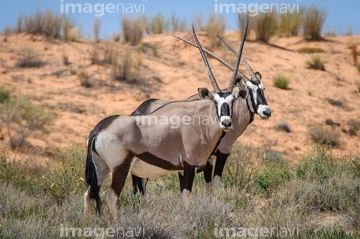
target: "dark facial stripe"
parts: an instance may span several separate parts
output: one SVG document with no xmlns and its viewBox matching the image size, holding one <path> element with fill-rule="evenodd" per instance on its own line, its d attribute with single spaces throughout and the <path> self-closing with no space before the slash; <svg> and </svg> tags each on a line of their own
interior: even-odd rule
<svg viewBox="0 0 360 239">
<path fill-rule="evenodd" d="M 181 165 L 174 165 L 165 160 L 158 157 L 148 152 L 144 152 L 144 153 L 136 155 L 138 158 L 147 163 L 160 168 L 171 171 L 181 170 L 183 169 Z"/>
<path fill-rule="evenodd" d="M 258 105 L 267 105 L 267 100 L 266 102 L 265 96 L 263 90 L 259 88 L 257 91 L 257 97 Z"/>
<path fill-rule="evenodd" d="M 231 116 L 230 113 L 230 109 L 228 104 L 227 103 L 223 103 L 221 106 L 221 109 L 220 116 Z"/>
</svg>

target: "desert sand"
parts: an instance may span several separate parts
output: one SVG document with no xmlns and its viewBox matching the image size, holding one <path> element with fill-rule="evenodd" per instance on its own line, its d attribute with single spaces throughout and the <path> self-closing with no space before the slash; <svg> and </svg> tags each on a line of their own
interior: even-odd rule
<svg viewBox="0 0 360 239">
<path fill-rule="evenodd" d="M 158 98 L 166 100 L 181 100 L 197 92 L 198 87 L 211 87 L 204 65 L 197 49 L 176 39 L 170 34 L 146 36 L 141 46 L 133 47 L 119 42 L 103 41 L 96 43 L 83 38 L 78 42 L 49 41 L 40 36 L 34 36 L 27 34 L 15 34 L 10 36 L 0 35 L 0 85 L 11 91 L 11 97 L 30 96 L 31 103 L 44 105 L 45 109 L 55 115 L 55 119 L 45 132 L 33 132 L 27 140 L 38 149 L 37 153 L 47 156 L 60 147 L 85 146 L 87 135 L 99 120 L 113 114 L 129 114 L 142 102 L 150 98 Z M 332 150 L 335 154 L 359 156 L 360 137 L 356 135 L 350 135 L 348 121 L 360 119 L 360 74 L 354 65 L 351 52 L 348 48 L 349 43 L 360 43 L 360 36 L 325 36 L 325 40 L 318 42 L 308 42 L 299 37 L 271 39 L 271 45 L 253 41 L 246 41 L 243 56 L 255 71 L 259 71 L 263 76 L 262 80 L 266 88 L 265 92 L 268 103 L 272 109 L 272 117 L 264 121 L 258 116 L 237 141 L 262 151 L 268 150 L 278 152 L 282 157 L 290 161 L 299 161 L 302 155 L 310 151 L 313 144 L 309 131 L 313 127 L 331 127 L 340 133 L 339 146 Z M 98 48 L 98 58 L 103 59 L 106 49 L 117 50 L 121 60 L 127 50 L 131 56 L 132 67 L 129 79 L 125 81 L 112 80 L 110 64 L 91 64 L 91 53 Z M 37 52 L 45 64 L 37 68 L 21 68 L 16 65 L 23 48 L 31 48 Z M 232 72 L 210 57 L 209 61 L 221 88 L 227 87 Z M 305 63 L 313 55 L 319 55 L 325 64 L 325 71 L 308 69 Z M 273 77 L 281 73 L 290 79 L 289 89 L 283 90 L 273 86 Z M 236 57 L 227 49 L 220 47 L 212 51 L 233 64 Z M 226 32 L 225 37 L 236 49 L 240 41 L 240 35 L 236 32 Z M 323 53 L 307 54 L 296 51 L 302 47 L 314 47 L 324 49 Z M 204 48 L 211 48 L 210 40 L 206 33 L 199 31 L 198 36 Z M 1 128 L 0 147 L 9 148 L 9 140 L 4 128 Z M 288 122 L 291 132 L 276 131 L 275 126 L 278 121 Z M 88 76 L 91 87 L 82 87 L 78 75 L 84 71 Z M 177 35 L 193 40 L 191 33 L 177 33 Z M 330 105 L 328 98 L 341 102 L 342 106 Z M 325 124 L 328 119 L 340 124 L 331 126 Z M 64 56 L 69 60 L 68 66 L 63 63 Z M 244 67 L 240 65 L 240 70 L 247 74 Z"/>
</svg>

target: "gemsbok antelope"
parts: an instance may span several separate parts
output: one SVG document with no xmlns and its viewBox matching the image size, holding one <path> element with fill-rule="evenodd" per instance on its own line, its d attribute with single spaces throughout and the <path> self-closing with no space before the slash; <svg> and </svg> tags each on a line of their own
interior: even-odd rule
<svg viewBox="0 0 360 239">
<path fill-rule="evenodd" d="M 90 133 L 87 142 L 87 153 L 85 169 L 85 177 L 88 187 L 84 195 L 84 213 L 88 213 L 95 199 L 98 212 L 100 213 L 100 203 L 99 190 L 106 176 L 111 173 L 111 183 L 110 188 L 106 194 L 106 202 L 113 219 L 117 219 L 117 200 L 123 188 L 126 178 L 129 173 L 145 178 L 153 177 L 177 171 L 183 174 L 180 184 L 182 191 L 182 197 L 185 209 L 189 209 L 189 199 L 196 170 L 205 168 L 208 159 L 222 136 L 232 128 L 232 112 L 234 99 L 246 97 L 246 91 L 233 92 L 239 66 L 246 33 L 244 34 L 230 82 L 226 90 L 220 90 L 200 43 L 193 27 L 193 35 L 214 90 L 214 93 L 205 88 L 198 88 L 199 100 L 185 101 L 177 101 L 164 105 L 148 115 L 134 116 L 124 116 L 114 115 L 101 120 Z M 179 117 L 183 123 L 175 128 L 170 122 L 172 117 Z"/>
<path fill-rule="evenodd" d="M 219 187 L 224 166 L 230 154 L 233 145 L 239 136 L 240 137 L 247 127 L 254 119 L 254 115 L 257 114 L 263 119 L 267 119 L 271 117 L 271 108 L 269 107 L 265 97 L 264 91 L 265 89 L 261 81 L 261 74 L 258 72 L 254 72 L 244 58 L 240 59 L 252 77 L 249 80 L 243 73 L 239 72 L 237 78 L 235 85 L 241 88 L 241 79 L 245 82 L 249 95 L 246 100 L 235 100 L 233 104 L 234 109 L 232 118 L 233 122 L 233 128 L 221 140 L 217 148 L 212 154 L 216 157 L 213 183 L 216 188 Z M 143 115 L 148 114 L 165 104 L 170 102 L 158 99 L 149 99 L 141 104 L 131 115 Z M 146 194 L 146 186 L 148 179 L 146 178 L 142 178 L 132 175 L 134 195 L 139 190 L 143 195 Z M 211 157 L 210 157 L 203 172 L 208 192 L 212 183 L 212 174 L 214 162 Z M 231 65 L 210 51 L 204 49 L 202 50 L 222 63 L 230 69 L 234 70 Z M 225 40 L 220 37 L 219 38 L 233 53 L 238 54 Z M 183 38 L 175 36 L 177 38 L 193 46 L 197 47 L 197 45 Z M 188 100 L 194 100 L 198 98 L 196 94 L 188 98 Z M 179 173 L 180 179 L 182 177 Z"/>
</svg>

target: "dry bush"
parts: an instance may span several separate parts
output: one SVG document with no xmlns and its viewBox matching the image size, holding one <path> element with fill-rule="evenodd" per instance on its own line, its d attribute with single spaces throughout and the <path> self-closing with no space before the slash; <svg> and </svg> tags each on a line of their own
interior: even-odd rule
<svg viewBox="0 0 360 239">
<path fill-rule="evenodd" d="M 101 25 L 101 21 L 98 17 L 97 19 L 95 19 L 93 24 L 94 40 L 95 42 L 99 42 L 100 41 L 99 34 Z"/>
<path fill-rule="evenodd" d="M 313 6 L 308 8 L 307 7 L 304 11 L 303 20 L 303 31 L 305 39 L 310 40 L 314 40 L 314 41 L 322 39 L 321 35 L 321 31 L 324 23 L 327 16 L 327 12 L 325 10 L 321 10 Z"/>
<path fill-rule="evenodd" d="M 256 33 L 256 37 L 258 41 L 259 40 L 263 42 L 268 43 L 271 37 L 276 33 L 278 25 L 277 20 L 278 22 L 278 17 L 276 13 L 274 12 L 269 12 L 267 13 L 262 13 L 256 16 L 254 19 L 253 27 Z"/>
<path fill-rule="evenodd" d="M 133 56 L 131 52 L 128 48 L 125 52 L 125 54 L 120 56 L 118 52 L 116 54 L 115 51 L 111 62 L 112 68 L 112 78 L 116 80 L 123 81 L 130 79 L 131 73 L 134 66 L 134 61 Z"/>
<path fill-rule="evenodd" d="M 121 21 L 122 33 L 124 40 L 126 43 L 130 43 L 132 45 L 137 45 L 142 42 L 144 31 L 146 26 L 144 18 L 141 17 L 135 18 L 122 17 Z"/>
<path fill-rule="evenodd" d="M 83 87 L 88 88 L 92 87 L 92 85 L 90 81 L 90 76 L 85 70 L 81 70 L 83 71 L 80 71 L 77 75 L 80 81 L 80 85 Z"/>
<path fill-rule="evenodd" d="M 281 36 L 286 37 L 296 36 L 298 35 L 302 20 L 302 11 L 298 11 L 300 12 L 293 12 L 295 13 L 288 12 L 281 14 L 280 15 L 279 20 L 278 31 Z"/>
<path fill-rule="evenodd" d="M 186 18 L 181 18 L 177 16 L 174 14 L 172 14 L 169 18 L 169 23 L 170 27 L 169 31 L 173 33 L 176 32 L 183 32 L 188 31 L 188 24 L 186 20 Z"/>
<path fill-rule="evenodd" d="M 211 47 L 214 48 L 218 47 L 222 45 L 220 41 L 218 40 L 217 35 L 222 36 L 224 34 L 226 26 L 226 18 L 219 16 L 215 14 L 211 14 L 209 17 L 207 22 L 205 26 L 201 29 L 200 30 L 207 32 L 208 36 L 210 39 L 211 43 Z"/>
<path fill-rule="evenodd" d="M 0 105 L 0 123 L 6 130 L 8 136 L 10 140 L 10 146 L 13 148 L 17 148 L 23 146 L 26 141 L 26 139 L 33 131 L 39 130 L 44 132 L 47 126 L 50 125 L 53 120 L 53 115 L 45 110 L 44 107 L 36 105 L 30 103 L 28 97 L 22 97 L 18 99 L 13 99 L 11 98 Z"/>
<path fill-rule="evenodd" d="M 321 58 L 320 56 L 312 56 L 311 59 L 306 62 L 307 68 L 312 69 L 325 71 L 325 68 L 324 63 Z"/>
<path fill-rule="evenodd" d="M 277 121 L 275 127 L 276 130 L 278 131 L 289 132 L 287 133 L 291 132 L 291 130 L 288 123 L 285 121 Z"/>
<path fill-rule="evenodd" d="M 156 15 L 147 19 L 146 32 L 148 35 L 155 34 L 161 34 L 167 31 L 168 25 L 168 23 L 166 19 L 163 14 L 160 13 Z"/>
<path fill-rule="evenodd" d="M 333 129 L 335 128 L 321 127 L 310 128 L 310 135 L 312 140 L 316 143 L 318 143 L 331 146 L 334 147 L 338 146 L 339 144 L 340 133 L 336 130 Z"/>
<path fill-rule="evenodd" d="M 41 67 L 44 63 L 37 51 L 32 48 L 28 47 L 24 47 L 20 52 L 20 57 L 16 63 L 17 67 L 28 68 L 37 67 Z"/>
</svg>

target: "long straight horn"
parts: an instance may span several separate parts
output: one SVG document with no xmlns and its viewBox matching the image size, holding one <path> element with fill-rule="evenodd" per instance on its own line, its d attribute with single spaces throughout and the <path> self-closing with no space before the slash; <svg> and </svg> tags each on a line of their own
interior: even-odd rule
<svg viewBox="0 0 360 239">
<path fill-rule="evenodd" d="M 252 79 L 256 79 L 257 78 L 254 72 L 251 67 L 244 58 L 241 58 L 241 61 L 244 65 L 247 70 L 250 74 Z M 225 46 L 229 48 L 233 53 L 237 55 L 238 53 L 232 46 L 221 37 L 218 34 L 217 36 Z"/>
<path fill-rule="evenodd" d="M 207 59 L 199 41 L 196 35 L 195 30 L 193 25 L 192 27 L 193 33 L 195 41 L 196 41 L 197 47 L 199 50 L 205 65 L 210 79 L 210 81 L 213 87 L 215 92 L 220 92 L 220 89 L 218 85 L 211 69 Z"/>
<path fill-rule="evenodd" d="M 231 70 L 234 71 L 234 67 L 224 60 L 215 54 L 208 50 L 204 48 L 202 48 L 203 51 L 227 67 Z M 174 37 L 187 43 L 197 48 L 199 47 L 194 43 L 188 40 L 178 36 L 174 35 Z M 237 73 L 246 81 L 250 80 L 241 72 Z M 241 59 L 245 66 L 246 66 L 247 63 L 244 58 L 241 58 Z M 224 40 L 218 36 L 221 41 L 225 41 L 226 40 Z M 233 49 L 230 45 L 226 47 L 230 47 Z M 225 42 L 224 44 L 228 44 L 229 43 Z M 237 53 L 234 49 L 235 53 L 236 55 Z"/>
<path fill-rule="evenodd" d="M 231 93 L 235 84 L 238 73 L 238 70 L 240 63 L 241 58 L 244 45 L 249 23 L 247 19 L 247 22 L 244 34 L 243 35 L 242 42 L 241 42 L 237 58 L 234 71 L 228 87 L 227 90 Z"/>
</svg>

